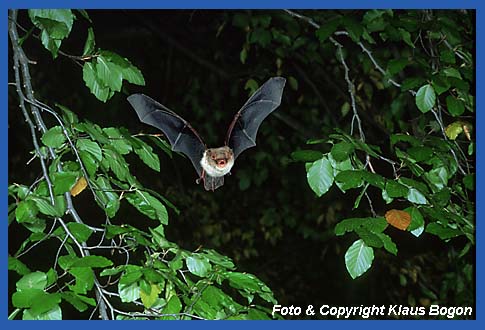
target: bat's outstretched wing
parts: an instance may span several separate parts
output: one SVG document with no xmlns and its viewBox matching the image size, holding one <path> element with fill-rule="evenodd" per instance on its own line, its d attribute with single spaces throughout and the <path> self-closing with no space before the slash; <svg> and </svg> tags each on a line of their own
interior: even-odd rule
<svg viewBox="0 0 485 330">
<path fill-rule="evenodd" d="M 174 112 L 146 95 L 140 94 L 132 94 L 127 99 L 135 110 L 141 122 L 142 122 L 160 129 L 165 135 L 169 141 L 173 151 L 180 152 L 188 156 L 197 172 L 201 177 L 202 169 L 200 161 L 206 148 L 205 144 L 196 131 L 191 126 L 188 122 Z"/>
<path fill-rule="evenodd" d="M 286 79 L 282 77 L 273 77 L 263 84 L 249 99 L 237 113 L 228 129 L 225 143 L 233 150 L 235 160 L 241 152 L 256 145 L 256 138 L 259 127 L 264 119 L 280 105 L 283 91 L 285 85 Z"/>
</svg>

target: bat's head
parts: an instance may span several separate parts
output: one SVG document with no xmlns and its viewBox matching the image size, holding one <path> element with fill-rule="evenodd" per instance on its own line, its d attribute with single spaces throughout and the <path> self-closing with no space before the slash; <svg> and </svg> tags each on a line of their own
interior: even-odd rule
<svg viewBox="0 0 485 330">
<path fill-rule="evenodd" d="M 206 149 L 200 162 L 201 165 L 208 175 L 215 177 L 223 176 L 229 173 L 234 163 L 234 154 L 231 148 L 225 146 L 223 147 Z"/>
</svg>

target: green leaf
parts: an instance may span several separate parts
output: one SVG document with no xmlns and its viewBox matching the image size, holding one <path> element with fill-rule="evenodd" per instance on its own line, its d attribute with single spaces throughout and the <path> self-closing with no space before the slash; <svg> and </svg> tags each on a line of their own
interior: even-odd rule
<svg viewBox="0 0 485 330">
<path fill-rule="evenodd" d="M 427 200 L 425 196 L 418 190 L 414 188 L 409 188 L 409 190 L 407 196 L 406 195 L 407 200 L 413 203 L 418 204 L 427 204 Z"/>
<path fill-rule="evenodd" d="M 402 82 L 401 87 L 401 91 L 406 91 L 411 90 L 417 87 L 423 83 L 424 81 L 425 80 L 420 77 L 409 77 L 411 78 L 407 78 Z"/>
<path fill-rule="evenodd" d="M 59 257 L 59 264 L 61 268 L 65 270 L 70 269 L 77 267 L 88 267 L 93 268 L 100 267 L 102 268 L 110 266 L 113 264 L 110 260 L 105 257 L 101 256 L 91 255 L 80 258 L 73 256 L 68 255 Z"/>
<path fill-rule="evenodd" d="M 384 217 L 377 217 L 375 218 L 371 217 L 366 218 L 351 218 L 345 219 L 339 222 L 335 227 L 335 235 L 340 236 L 348 232 L 355 231 L 360 228 L 364 228 L 368 230 L 373 233 L 378 233 L 382 232 L 387 228 L 388 224 Z"/>
<path fill-rule="evenodd" d="M 249 88 L 249 94 L 251 95 L 259 88 L 259 84 L 253 79 L 249 79 L 246 83 L 244 87 L 245 90 L 248 90 Z"/>
<path fill-rule="evenodd" d="M 248 54 L 248 52 L 246 46 L 244 46 L 241 51 L 240 54 L 240 60 L 242 64 L 245 64 Z"/>
<path fill-rule="evenodd" d="M 68 302 L 80 312 L 85 312 L 88 308 L 88 306 L 80 297 L 87 299 L 90 299 L 95 303 L 94 299 L 81 296 L 69 291 L 65 291 L 61 293 L 61 295 L 62 299 Z"/>
<path fill-rule="evenodd" d="M 203 277 L 207 276 L 208 272 L 212 269 L 211 265 L 206 257 L 203 257 L 199 255 L 193 254 L 193 255 L 186 258 L 186 264 L 189 271 L 194 274 L 198 276 Z"/>
<path fill-rule="evenodd" d="M 51 53 L 54 59 L 58 56 L 58 51 L 61 45 L 61 40 L 58 40 L 51 38 L 46 30 L 42 30 L 41 35 L 41 42 L 44 47 L 51 52 Z"/>
<path fill-rule="evenodd" d="M 393 59 L 388 62 L 388 65 L 387 69 L 389 73 L 389 74 L 394 75 L 400 72 L 408 65 L 409 61 L 407 58 L 401 58 L 397 59 Z"/>
<path fill-rule="evenodd" d="M 416 104 L 419 110 L 424 113 L 430 111 L 435 104 L 436 100 L 436 95 L 433 88 L 430 84 L 425 84 L 427 85 L 422 86 L 418 91 L 415 98 Z"/>
<path fill-rule="evenodd" d="M 94 54 L 95 46 L 95 40 L 93 28 L 89 27 L 88 29 L 88 33 L 87 38 L 85 43 L 83 52 L 83 56 L 92 55 Z"/>
<path fill-rule="evenodd" d="M 118 286 L 118 291 L 122 302 L 132 302 L 138 300 L 140 297 L 140 289 L 137 283 L 136 282 L 129 285 L 127 285 L 119 283 Z"/>
<path fill-rule="evenodd" d="M 27 266 L 18 259 L 10 256 L 9 254 L 8 259 L 8 270 L 10 270 L 14 271 L 18 274 L 23 276 L 29 274 L 31 271 Z"/>
<path fill-rule="evenodd" d="M 297 89 L 298 91 L 298 81 L 293 76 L 289 76 L 288 79 L 289 84 L 292 89 L 296 91 Z"/>
<path fill-rule="evenodd" d="M 429 181 L 432 185 L 433 185 L 439 190 L 443 189 L 448 183 L 448 172 L 446 168 L 447 167 L 441 166 L 439 167 L 433 168 L 433 169 L 426 173 L 425 172 L 425 176 Z"/>
<path fill-rule="evenodd" d="M 422 228 L 424 229 L 424 219 L 421 213 L 417 207 L 409 207 L 403 210 L 405 211 L 411 215 L 411 222 L 407 229 L 409 231 L 414 235 L 417 237 L 419 237 L 421 233 L 419 233 L 419 231 L 415 232 L 417 229 Z"/>
<path fill-rule="evenodd" d="M 433 223 L 429 223 L 426 227 L 426 232 L 432 234 L 433 234 L 439 237 L 443 240 L 445 240 L 459 236 L 464 234 L 458 229 L 452 228 L 446 225 L 436 222 L 431 222 Z"/>
<path fill-rule="evenodd" d="M 31 200 L 25 200 L 19 202 L 15 211 L 15 216 L 18 223 L 28 222 L 32 222 L 35 221 L 37 213 L 38 213 L 38 209 L 35 203 Z"/>
<path fill-rule="evenodd" d="M 135 193 L 127 193 L 125 196 L 129 203 L 131 204 L 141 212 L 149 217 L 154 220 L 159 220 L 163 224 L 168 224 L 168 214 L 166 209 L 164 205 L 157 199 L 146 192 L 137 190 Z"/>
<path fill-rule="evenodd" d="M 92 177 L 96 172 L 99 166 L 98 162 L 93 155 L 85 151 L 79 151 L 79 155 L 88 175 L 88 176 Z"/>
<path fill-rule="evenodd" d="M 139 142 L 141 147 L 137 148 L 135 148 L 135 152 L 145 164 L 154 170 L 158 172 L 160 171 L 160 162 L 158 157 L 159 156 L 152 152 L 153 148 L 141 140 L 137 141 Z"/>
<path fill-rule="evenodd" d="M 103 149 L 104 153 L 104 157 L 108 163 L 110 168 L 119 180 L 123 181 L 127 180 L 130 175 L 128 163 L 125 160 L 123 156 L 118 153 L 115 149 L 110 146 L 105 146 Z"/>
<path fill-rule="evenodd" d="M 475 174 L 472 173 L 467 175 L 463 178 L 463 182 L 466 188 L 469 190 L 473 191 L 475 188 Z"/>
<path fill-rule="evenodd" d="M 181 312 L 182 308 L 182 304 L 180 300 L 177 295 L 173 295 L 168 301 L 162 311 L 162 314 L 176 314 Z"/>
<path fill-rule="evenodd" d="M 102 206 L 109 218 L 113 218 L 116 214 L 119 209 L 120 205 L 120 199 L 117 193 L 113 191 L 113 189 L 108 179 L 100 176 L 99 175 L 95 182 L 97 184 L 97 188 L 100 188 L 96 192 L 96 194 L 100 199 L 103 204 Z"/>
<path fill-rule="evenodd" d="M 340 19 L 338 18 L 334 18 L 328 20 L 318 28 L 315 32 L 315 33 L 317 37 L 321 43 L 325 42 L 337 29 L 340 23 Z"/>
<path fill-rule="evenodd" d="M 371 267 L 374 257 L 373 248 L 367 246 L 362 239 L 359 239 L 350 246 L 346 252 L 345 257 L 345 261 L 346 267 L 349 273 L 353 279 L 357 278 L 367 271 Z"/>
<path fill-rule="evenodd" d="M 83 66 L 83 79 L 86 85 L 90 90 L 92 94 L 96 96 L 100 101 L 105 102 L 110 98 L 110 91 L 109 87 L 104 86 L 102 82 L 99 80 L 98 75 L 96 71 L 96 68 L 93 63 L 97 62 L 95 61 L 92 62 L 85 62 Z"/>
<path fill-rule="evenodd" d="M 346 190 L 359 187 L 363 185 L 362 171 L 358 170 L 348 170 L 346 171 L 342 171 L 338 173 L 335 177 L 335 181 L 341 183 L 340 188 L 345 191 Z"/>
<path fill-rule="evenodd" d="M 77 179 L 79 175 L 79 173 L 75 172 L 57 172 L 52 174 L 52 182 L 54 190 L 55 195 L 60 195 L 71 190 L 71 189 L 77 181 Z"/>
<path fill-rule="evenodd" d="M 262 28 L 255 28 L 251 33 L 250 35 L 249 42 L 253 43 L 257 43 L 263 47 L 267 47 L 271 43 L 272 35 L 270 31 L 266 29 Z"/>
<path fill-rule="evenodd" d="M 332 185 L 334 181 L 333 168 L 329 160 L 325 157 L 321 159 L 314 162 L 307 171 L 307 180 L 311 188 L 316 194 L 319 198 L 328 191 Z"/>
<path fill-rule="evenodd" d="M 407 31 L 402 28 L 398 28 L 398 30 L 404 42 L 410 46 L 410 47 L 415 48 L 415 46 L 411 39 L 411 34 Z"/>
<path fill-rule="evenodd" d="M 104 86 L 114 91 L 120 91 L 121 89 L 123 76 L 122 75 L 122 68 L 113 62 L 109 62 L 106 58 L 101 55 L 96 58 L 96 68 L 97 80 Z"/>
<path fill-rule="evenodd" d="M 54 148 L 58 148 L 62 146 L 66 140 L 66 138 L 60 126 L 54 126 L 44 133 L 41 139 L 44 145 Z"/>
<path fill-rule="evenodd" d="M 354 145 L 348 142 L 343 141 L 332 146 L 331 153 L 332 157 L 337 161 L 343 161 L 348 158 L 350 154 L 354 152 Z"/>
<path fill-rule="evenodd" d="M 39 314 L 34 313 L 32 310 L 28 309 L 24 310 L 22 319 L 25 320 L 62 320 L 62 311 L 58 304 L 50 310 L 46 312 Z"/>
<path fill-rule="evenodd" d="M 75 18 L 70 9 L 29 9 L 28 12 L 29 16 L 34 24 L 41 29 L 46 29 L 53 38 L 58 39 L 62 39 L 68 36 L 69 32 L 71 31 L 74 19 Z M 53 24 L 57 24 L 54 26 L 49 26 L 49 24 Z"/>
<path fill-rule="evenodd" d="M 109 145 L 113 146 L 116 151 L 122 155 L 126 155 L 132 151 L 132 146 L 127 138 L 116 128 L 112 127 L 103 128 L 103 132 L 107 135 L 110 141 Z M 136 138 L 130 138 L 131 141 L 136 141 L 136 145 L 139 145 L 142 141 Z"/>
<path fill-rule="evenodd" d="M 433 87 L 435 91 L 438 95 L 440 95 L 448 90 L 451 86 L 448 80 L 445 76 L 441 74 L 438 74 L 434 76 L 432 80 Z"/>
<path fill-rule="evenodd" d="M 363 32 L 363 27 L 361 23 L 354 19 L 349 16 L 344 16 L 343 19 L 343 25 L 349 34 L 349 35 L 354 42 L 358 42 Z"/>
<path fill-rule="evenodd" d="M 398 250 L 396 244 L 392 241 L 391 237 L 386 234 L 382 233 L 377 233 L 379 234 L 376 234 L 381 240 L 385 249 L 389 252 L 394 255 L 397 255 Z"/>
<path fill-rule="evenodd" d="M 79 241 L 77 242 L 86 242 L 89 238 L 93 232 L 94 231 L 84 224 L 81 223 L 71 222 L 67 224 L 67 226 L 72 235 Z"/>
<path fill-rule="evenodd" d="M 465 109 L 464 103 L 460 100 L 451 95 L 447 95 L 446 100 L 447 108 L 451 115 L 455 117 L 460 116 L 464 113 Z"/>
<path fill-rule="evenodd" d="M 144 86 L 145 82 L 144 78 L 140 70 L 135 66 L 127 59 L 113 52 L 104 50 L 99 53 L 103 56 L 109 61 L 116 65 L 120 68 L 123 79 L 124 79 L 133 84 Z"/>
<path fill-rule="evenodd" d="M 52 205 L 50 201 L 47 198 L 43 197 L 32 197 L 32 199 L 35 203 L 40 212 L 43 214 L 55 217 L 61 216 L 65 213 L 61 205 Z M 58 196 L 62 198 L 64 197 L 62 196 Z"/>
<path fill-rule="evenodd" d="M 103 160 L 102 159 L 102 153 L 101 149 L 97 143 L 89 139 L 78 139 L 76 143 L 76 145 L 77 149 L 81 151 L 85 151 L 92 155 L 93 157 L 99 161 Z"/>
<path fill-rule="evenodd" d="M 296 161 L 311 162 L 313 162 L 322 158 L 324 154 L 319 151 L 311 150 L 298 150 L 291 153 L 291 158 Z"/>
<path fill-rule="evenodd" d="M 69 285 L 69 288 L 74 292 L 78 294 L 85 294 L 93 288 L 95 279 L 93 270 L 89 267 L 74 267 L 69 269 L 69 273 L 73 275 L 76 280 L 75 285 Z"/>
<path fill-rule="evenodd" d="M 392 198 L 404 197 L 407 196 L 409 192 L 409 188 L 393 180 L 389 180 L 386 182 L 386 186 L 385 190 L 388 196 Z"/>
<path fill-rule="evenodd" d="M 18 291 L 29 289 L 37 289 L 42 290 L 46 287 L 47 281 L 47 277 L 45 273 L 43 272 L 36 271 L 28 274 L 24 276 L 16 283 L 16 287 Z"/>
</svg>

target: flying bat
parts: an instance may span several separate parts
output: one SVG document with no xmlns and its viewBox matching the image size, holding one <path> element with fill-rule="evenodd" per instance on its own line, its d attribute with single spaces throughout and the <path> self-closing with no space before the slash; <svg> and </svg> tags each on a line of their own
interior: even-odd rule
<svg viewBox="0 0 485 330">
<path fill-rule="evenodd" d="M 281 77 L 273 77 L 266 82 L 254 93 L 237 113 L 228 128 L 224 145 L 217 148 L 208 148 L 197 132 L 188 122 L 171 110 L 146 95 L 140 94 L 130 95 L 127 99 L 135 110 L 141 122 L 155 127 L 161 130 L 168 139 L 173 151 L 180 152 L 186 155 L 191 161 L 199 177 L 196 182 L 204 181 L 204 189 L 213 191 L 224 184 L 224 176 L 230 173 L 236 159 L 243 151 L 256 145 L 256 136 L 259 128 L 264 119 L 280 105 L 286 79 Z"/>
</svg>

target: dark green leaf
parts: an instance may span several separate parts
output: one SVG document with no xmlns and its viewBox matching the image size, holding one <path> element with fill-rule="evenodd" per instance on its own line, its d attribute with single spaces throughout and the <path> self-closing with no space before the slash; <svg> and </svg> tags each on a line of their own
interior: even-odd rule
<svg viewBox="0 0 485 330">
<path fill-rule="evenodd" d="M 315 33 L 317 37 L 321 43 L 325 42 L 337 29 L 340 23 L 340 19 L 339 18 L 335 18 L 326 21 L 325 24 L 323 24 L 317 29 Z"/>
<path fill-rule="evenodd" d="M 362 172 L 363 171 L 355 170 L 350 170 L 346 171 L 342 171 L 338 173 L 335 177 L 335 181 L 341 183 L 340 188 L 345 191 L 346 190 L 359 187 L 363 185 Z"/>
<path fill-rule="evenodd" d="M 465 186 L 468 190 L 472 190 L 472 192 L 475 188 L 475 174 L 468 174 L 463 178 L 463 182 Z"/>
<path fill-rule="evenodd" d="M 168 301 L 165 307 L 163 308 L 162 313 L 163 314 L 176 314 L 181 312 L 182 308 L 182 304 L 180 300 L 177 295 L 173 295 Z"/>
<path fill-rule="evenodd" d="M 429 223 L 426 227 L 426 232 L 437 236 L 444 240 L 459 236 L 464 234 L 458 229 L 449 227 L 449 226 L 441 224 L 437 222 L 431 222 L 433 223 Z"/>
<path fill-rule="evenodd" d="M 313 150 L 299 150 L 291 153 L 291 158 L 296 161 L 313 162 L 323 157 L 323 153 Z"/>
<path fill-rule="evenodd" d="M 411 34 L 407 31 L 402 28 L 398 28 L 398 30 L 404 42 L 410 46 L 410 47 L 415 48 L 415 46 L 411 39 Z"/>
<path fill-rule="evenodd" d="M 451 95 L 447 95 L 446 100 L 447 108 L 451 115 L 455 117 L 460 116 L 464 113 L 465 109 L 464 103 L 460 100 Z"/>
<path fill-rule="evenodd" d="M 344 16 L 342 21 L 343 25 L 349 34 L 349 35 L 354 42 L 358 42 L 363 32 L 363 28 L 362 24 L 349 16 Z"/>
<path fill-rule="evenodd" d="M 432 80 L 433 86 L 434 89 L 437 94 L 440 95 L 448 90 L 451 86 L 447 79 L 444 75 L 438 74 L 439 75 L 435 75 Z"/>
<path fill-rule="evenodd" d="M 267 47 L 271 42 L 272 38 L 272 35 L 270 31 L 266 29 L 262 28 L 255 28 L 251 33 L 249 40 L 252 43 L 257 43 L 263 47 Z"/>
<path fill-rule="evenodd" d="M 380 233 L 376 234 L 381 240 L 385 249 L 389 252 L 394 255 L 397 255 L 398 250 L 396 244 L 392 241 L 391 237 L 383 233 Z"/>
<path fill-rule="evenodd" d="M 354 145 L 348 142 L 341 142 L 332 146 L 331 153 L 332 157 L 337 161 L 343 161 L 348 158 L 351 153 L 353 153 L 354 149 Z"/>
<path fill-rule="evenodd" d="M 164 205 L 157 199 L 146 192 L 141 191 L 137 191 L 134 193 L 126 194 L 126 199 L 136 208 L 142 213 L 155 220 L 159 220 L 163 224 L 168 224 L 168 214 L 166 209 Z"/>
<path fill-rule="evenodd" d="M 85 43 L 83 52 L 83 56 L 89 55 L 93 55 L 94 54 L 95 46 L 95 41 L 94 32 L 92 28 L 90 26 L 88 29 L 88 33 L 87 38 Z"/>
<path fill-rule="evenodd" d="M 387 228 L 387 222 L 384 217 L 377 217 L 375 218 L 371 217 L 366 218 L 350 218 L 340 221 L 335 227 L 335 235 L 340 236 L 348 232 L 354 231 L 361 227 L 366 229 L 373 233 L 379 233 L 383 231 Z"/>
<path fill-rule="evenodd" d="M 408 65 L 409 61 L 408 59 L 404 58 L 400 58 L 398 59 L 393 59 L 388 62 L 388 68 L 387 66 L 388 72 L 392 75 L 394 75 L 400 72 Z"/>
<path fill-rule="evenodd" d="M 408 195 L 409 189 L 409 188 L 397 182 L 392 180 L 388 180 L 386 183 L 386 187 L 385 189 L 388 196 L 392 198 L 404 197 Z"/>
</svg>

